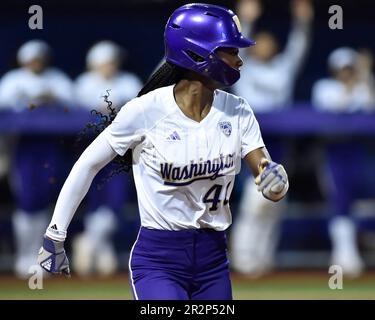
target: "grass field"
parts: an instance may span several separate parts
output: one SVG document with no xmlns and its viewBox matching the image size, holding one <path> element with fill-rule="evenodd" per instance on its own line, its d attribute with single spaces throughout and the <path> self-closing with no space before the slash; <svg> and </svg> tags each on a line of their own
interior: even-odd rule
<svg viewBox="0 0 375 320">
<path fill-rule="evenodd" d="M 375 299 L 375 273 L 368 273 L 357 279 L 344 279 L 342 290 L 331 290 L 328 286 L 328 281 L 329 277 L 328 273 L 318 272 L 278 272 L 259 279 L 254 280 L 233 274 L 232 277 L 234 299 L 241 299 L 253 300 L 262 299 L 285 299 L 289 300 L 306 299 Z M 52 277 L 44 280 L 42 290 L 33 290 L 29 289 L 27 280 L 19 280 L 10 275 L 0 275 L 0 299 L 91 299 L 132 299 L 127 274 L 120 274 L 108 279 L 99 278 L 81 279 L 73 275 L 69 280 L 63 277 Z"/>
</svg>

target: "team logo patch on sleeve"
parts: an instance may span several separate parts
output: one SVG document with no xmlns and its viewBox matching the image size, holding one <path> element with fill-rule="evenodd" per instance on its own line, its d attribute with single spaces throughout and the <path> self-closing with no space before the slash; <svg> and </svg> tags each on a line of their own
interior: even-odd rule
<svg viewBox="0 0 375 320">
<path fill-rule="evenodd" d="M 230 122 L 228 121 L 221 121 L 223 122 L 219 122 L 219 126 L 220 128 L 226 136 L 230 136 L 230 135 L 232 131 L 232 127 Z"/>
</svg>

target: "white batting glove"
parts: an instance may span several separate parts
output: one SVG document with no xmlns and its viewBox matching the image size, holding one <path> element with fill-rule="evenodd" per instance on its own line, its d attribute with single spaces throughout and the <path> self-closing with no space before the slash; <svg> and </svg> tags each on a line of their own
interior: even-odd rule
<svg viewBox="0 0 375 320">
<path fill-rule="evenodd" d="M 51 273 L 56 274 L 63 274 L 70 278 L 69 260 L 66 255 L 64 248 L 64 241 L 56 241 L 51 239 L 46 236 L 44 236 L 43 240 L 43 244 L 39 251 L 38 258 L 38 262 L 42 268 Z"/>
<path fill-rule="evenodd" d="M 256 177 L 255 182 L 258 187 L 258 191 L 262 192 L 263 196 L 268 199 L 272 201 L 276 202 L 282 199 L 288 191 L 289 185 L 287 173 L 282 165 L 266 159 L 262 159 L 261 163 L 258 165 L 260 174 Z"/>
</svg>

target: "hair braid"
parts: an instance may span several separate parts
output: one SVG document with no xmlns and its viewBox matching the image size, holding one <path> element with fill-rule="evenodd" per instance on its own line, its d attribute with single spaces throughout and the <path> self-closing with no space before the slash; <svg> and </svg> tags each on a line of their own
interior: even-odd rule
<svg viewBox="0 0 375 320">
<path fill-rule="evenodd" d="M 165 62 L 153 73 L 147 82 L 139 92 L 137 97 L 144 95 L 156 89 L 174 84 L 183 78 L 186 70 L 168 62 Z M 107 104 L 108 113 L 106 114 L 96 110 L 92 110 L 91 113 L 99 117 L 99 121 L 87 124 L 85 128 L 81 132 L 78 137 L 77 142 L 81 141 L 88 131 L 90 130 L 94 132 L 95 137 L 100 134 L 103 130 L 111 124 L 117 115 L 118 111 L 115 107 L 112 107 L 112 102 L 108 99 L 110 95 L 110 90 L 106 90 L 107 94 L 103 96 L 104 100 Z M 111 178 L 115 174 L 124 172 L 128 173 L 131 169 L 132 165 L 132 150 L 128 150 L 124 156 L 117 156 L 112 162 L 119 168 L 113 169 L 107 179 Z"/>
<path fill-rule="evenodd" d="M 174 84 L 181 80 L 186 70 L 168 62 L 165 62 L 155 71 L 144 86 L 140 91 L 136 97 L 139 97 L 147 93 L 156 89 Z"/>
</svg>

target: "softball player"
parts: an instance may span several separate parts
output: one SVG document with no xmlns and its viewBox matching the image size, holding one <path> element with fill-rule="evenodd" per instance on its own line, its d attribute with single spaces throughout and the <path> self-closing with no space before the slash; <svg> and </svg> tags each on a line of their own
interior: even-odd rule
<svg viewBox="0 0 375 320">
<path fill-rule="evenodd" d="M 69 273 L 69 264 L 64 249 L 64 242 L 70 220 L 98 171 L 117 155 L 123 155 L 132 148 L 134 177 L 137 191 L 141 222 L 141 227 L 136 241 L 131 250 L 129 262 L 130 281 L 135 299 L 232 299 L 228 263 L 225 231 L 231 224 L 229 201 L 240 158 L 244 158 L 253 171 L 259 191 L 273 202 L 284 198 L 289 186 L 287 175 L 282 165 L 272 162 L 264 146 L 258 124 L 250 107 L 244 99 L 227 93 L 218 89 L 234 84 L 239 78 L 242 61 L 238 54 L 238 49 L 256 44 L 242 35 L 239 20 L 232 11 L 215 5 L 190 4 L 178 8 L 168 20 L 165 31 L 166 63 L 158 69 L 138 95 L 124 106 L 112 124 L 108 126 L 84 152 L 73 168 L 60 194 L 38 258 L 42 267 L 53 273 Z"/>
</svg>

